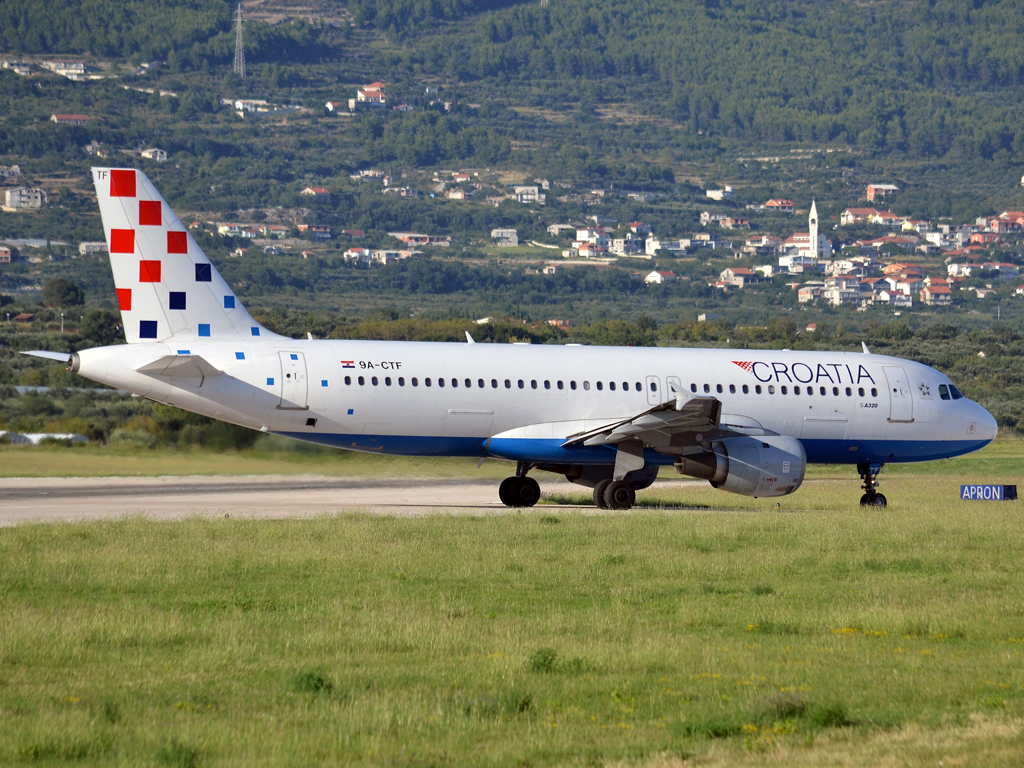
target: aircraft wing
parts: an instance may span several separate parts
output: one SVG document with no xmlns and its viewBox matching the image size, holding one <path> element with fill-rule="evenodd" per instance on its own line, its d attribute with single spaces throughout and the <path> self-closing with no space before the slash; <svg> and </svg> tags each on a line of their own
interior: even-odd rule
<svg viewBox="0 0 1024 768">
<path fill-rule="evenodd" d="M 167 355 L 135 369 L 138 373 L 175 378 L 203 378 L 224 373 L 216 368 L 199 355 Z"/>
<path fill-rule="evenodd" d="M 704 436 L 720 429 L 722 402 L 715 397 L 676 392 L 673 400 L 653 407 L 634 416 L 570 435 L 563 446 L 586 445 L 614 445 L 627 440 L 639 440 L 645 445 L 656 448 L 699 443 Z"/>
</svg>

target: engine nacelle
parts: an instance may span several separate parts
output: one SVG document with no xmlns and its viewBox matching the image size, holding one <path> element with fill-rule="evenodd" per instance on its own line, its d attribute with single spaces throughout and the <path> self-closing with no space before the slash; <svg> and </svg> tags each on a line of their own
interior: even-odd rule
<svg viewBox="0 0 1024 768">
<path fill-rule="evenodd" d="M 782 436 L 736 436 L 713 442 L 710 450 L 691 455 L 677 456 L 674 467 L 678 473 L 708 480 L 713 487 L 737 494 L 756 497 L 774 497 L 790 494 L 799 488 L 804 478 L 806 467 L 806 455 L 801 443 L 794 438 Z"/>
</svg>

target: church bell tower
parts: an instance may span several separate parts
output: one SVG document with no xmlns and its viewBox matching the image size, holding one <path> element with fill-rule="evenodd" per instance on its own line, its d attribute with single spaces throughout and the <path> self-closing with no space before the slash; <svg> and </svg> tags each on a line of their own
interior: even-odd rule
<svg viewBox="0 0 1024 768">
<path fill-rule="evenodd" d="M 809 215 L 809 255 L 818 260 L 819 256 L 818 216 L 815 202 L 812 198 L 812 203 Z"/>
</svg>

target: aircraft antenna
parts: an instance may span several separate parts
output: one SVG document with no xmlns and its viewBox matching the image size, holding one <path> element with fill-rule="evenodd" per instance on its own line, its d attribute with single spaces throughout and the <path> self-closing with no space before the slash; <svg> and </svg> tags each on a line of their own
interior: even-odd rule
<svg viewBox="0 0 1024 768">
<path fill-rule="evenodd" d="M 242 78 L 245 78 L 245 63 L 243 33 L 243 26 L 242 3 L 239 2 L 236 13 L 236 36 L 234 66 L 234 72 Z"/>
</svg>

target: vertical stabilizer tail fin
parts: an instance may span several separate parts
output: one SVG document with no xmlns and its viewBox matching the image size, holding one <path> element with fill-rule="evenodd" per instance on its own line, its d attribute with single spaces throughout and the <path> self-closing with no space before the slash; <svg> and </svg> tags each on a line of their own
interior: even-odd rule
<svg viewBox="0 0 1024 768">
<path fill-rule="evenodd" d="M 273 335 L 252 318 L 181 222 L 144 173 L 135 169 L 93 168 L 92 173 L 108 247 L 111 265 L 126 338 L 129 343 L 160 341 L 171 339 L 208 339 L 267 336 Z"/>
</svg>

